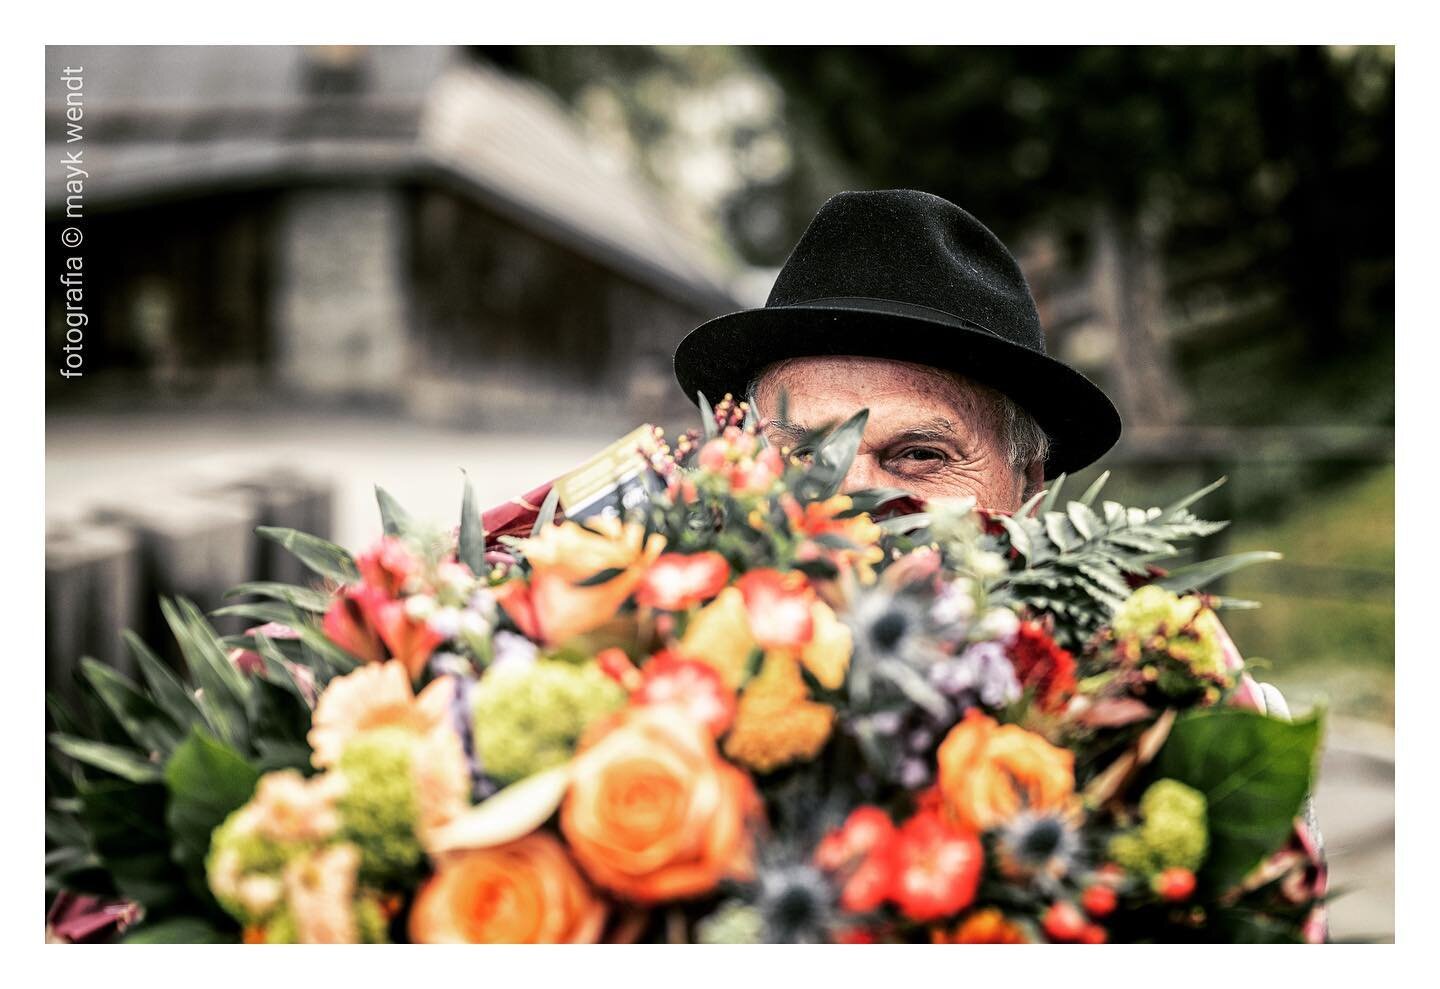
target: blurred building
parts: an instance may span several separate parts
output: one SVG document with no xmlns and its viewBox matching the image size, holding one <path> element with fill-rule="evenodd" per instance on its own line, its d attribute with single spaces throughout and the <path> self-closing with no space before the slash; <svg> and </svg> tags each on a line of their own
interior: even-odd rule
<svg viewBox="0 0 1440 989">
<path fill-rule="evenodd" d="M 699 321 L 735 306 L 720 274 L 697 246 L 683 239 L 642 184 L 598 165 L 568 115 L 546 92 L 447 48 L 265 47 L 55 47 L 46 51 L 52 78 L 66 65 L 84 67 L 85 275 L 91 314 L 84 382 L 51 380 L 50 405 L 164 401 L 290 401 L 350 403 L 487 426 L 611 416 L 623 421 L 665 414 L 683 401 L 671 384 L 670 357 L 677 340 Z M 47 162 L 62 155 L 64 94 L 52 87 L 47 104 Z M 57 235 L 64 209 L 63 169 L 49 168 L 46 221 Z M 55 353 L 64 339 L 59 293 L 52 293 L 49 331 Z"/>
</svg>

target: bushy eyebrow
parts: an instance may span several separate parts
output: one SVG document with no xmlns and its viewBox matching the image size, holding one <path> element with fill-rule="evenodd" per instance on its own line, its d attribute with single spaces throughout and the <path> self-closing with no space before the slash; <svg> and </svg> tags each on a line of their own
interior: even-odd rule
<svg viewBox="0 0 1440 989">
<path fill-rule="evenodd" d="M 956 442 L 960 440 L 953 421 L 937 416 L 915 423 L 887 437 L 886 446 L 901 442 Z M 766 430 L 775 432 L 797 444 L 815 432 L 804 425 L 776 418 L 766 421 Z"/>
</svg>

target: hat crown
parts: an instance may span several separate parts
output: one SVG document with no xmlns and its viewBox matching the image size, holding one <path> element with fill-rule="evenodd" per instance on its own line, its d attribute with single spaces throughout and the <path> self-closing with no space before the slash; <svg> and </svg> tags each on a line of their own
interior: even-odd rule
<svg viewBox="0 0 1440 989">
<path fill-rule="evenodd" d="M 869 299 L 936 310 L 1040 353 L 1046 348 L 1036 306 L 1018 264 L 996 235 L 968 212 L 936 195 L 913 190 L 840 192 L 827 200 L 810 223 L 777 277 L 766 304 L 767 308 L 799 305 L 832 298 Z"/>
</svg>

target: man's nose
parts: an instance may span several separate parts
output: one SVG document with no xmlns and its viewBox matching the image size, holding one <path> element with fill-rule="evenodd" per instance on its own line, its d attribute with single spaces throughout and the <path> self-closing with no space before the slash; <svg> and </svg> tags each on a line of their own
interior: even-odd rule
<svg viewBox="0 0 1440 989">
<path fill-rule="evenodd" d="M 845 477 L 842 486 L 842 492 L 850 492 L 886 486 L 883 474 L 874 455 L 857 455 Z"/>
</svg>

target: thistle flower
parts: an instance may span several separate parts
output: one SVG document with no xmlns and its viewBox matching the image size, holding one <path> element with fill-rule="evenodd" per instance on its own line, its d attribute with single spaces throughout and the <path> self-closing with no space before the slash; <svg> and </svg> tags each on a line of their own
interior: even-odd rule
<svg viewBox="0 0 1440 989">
<path fill-rule="evenodd" d="M 827 942 L 836 918 L 834 889 L 819 870 L 810 865 L 793 863 L 777 867 L 761 868 L 754 896 L 754 907 L 760 919 L 764 943 L 787 944 L 818 944 Z"/>
<path fill-rule="evenodd" d="M 1059 890 L 1055 883 L 1071 872 L 1075 865 L 1081 844 L 1075 827 L 1064 815 L 1020 813 L 1000 829 L 997 839 L 997 855 L 1001 871 L 1009 877 L 1037 882 L 1043 890 L 1057 895 Z"/>
</svg>

